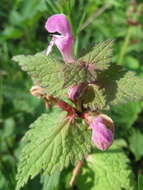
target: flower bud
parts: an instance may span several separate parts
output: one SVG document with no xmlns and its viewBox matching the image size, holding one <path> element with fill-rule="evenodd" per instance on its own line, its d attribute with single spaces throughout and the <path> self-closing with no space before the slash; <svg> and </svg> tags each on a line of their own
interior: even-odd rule
<svg viewBox="0 0 143 190">
<path fill-rule="evenodd" d="M 68 95 L 69 99 L 71 99 L 73 101 L 77 100 L 82 94 L 83 93 L 85 88 L 85 84 L 81 83 L 83 84 L 75 85 L 73 85 L 73 86 L 69 88 Z"/>
<path fill-rule="evenodd" d="M 98 116 L 92 118 L 91 123 L 90 121 L 90 126 L 92 130 L 92 140 L 98 149 L 103 150 L 105 150 L 109 148 L 112 144 L 114 136 L 114 128 L 113 121 L 107 116 L 103 114 L 99 114 Z"/>
</svg>

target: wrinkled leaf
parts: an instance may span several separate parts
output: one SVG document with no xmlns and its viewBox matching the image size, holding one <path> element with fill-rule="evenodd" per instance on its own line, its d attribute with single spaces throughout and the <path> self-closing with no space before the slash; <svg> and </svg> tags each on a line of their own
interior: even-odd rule
<svg viewBox="0 0 143 190">
<path fill-rule="evenodd" d="M 40 53 L 38 53 L 34 55 L 30 55 L 24 56 L 26 55 L 20 55 L 13 57 L 13 60 L 19 63 L 23 70 L 28 72 L 28 73 L 32 78 L 35 85 L 38 85 L 45 89 L 45 92 L 49 94 L 59 95 L 63 94 L 62 95 L 66 92 L 63 88 L 64 81 L 64 77 L 63 72 L 64 64 L 54 57 L 55 56 L 50 55 L 46 56 L 44 52 Z"/>
<path fill-rule="evenodd" d="M 110 66 L 109 63 L 111 63 L 112 59 L 112 52 L 113 40 L 109 40 L 99 43 L 93 47 L 91 51 L 79 59 L 81 59 L 81 60 L 89 63 L 94 65 L 96 70 L 104 70 L 108 68 Z"/>
<path fill-rule="evenodd" d="M 74 123 L 70 123 L 65 117 L 67 113 L 60 110 L 56 110 L 48 114 L 44 114 L 39 118 L 31 125 L 31 129 L 28 131 L 24 137 L 24 142 L 26 143 L 23 149 L 20 161 L 18 168 L 17 179 L 17 190 L 21 188 L 28 180 L 30 178 L 34 178 L 38 173 L 42 172 L 45 174 L 53 175 L 52 174 L 57 171 L 60 171 L 69 165 L 69 163 L 75 164 L 79 160 L 83 159 L 86 154 L 89 153 L 91 144 L 90 139 L 90 132 L 85 129 L 87 128 L 80 120 L 76 120 Z"/>
<path fill-rule="evenodd" d="M 87 166 L 83 169 L 82 173 L 79 177 L 77 182 L 80 189 L 85 190 L 89 189 L 92 190 L 103 190 L 107 189 L 114 190 L 119 190 L 124 189 L 131 190 L 135 189 L 135 183 L 132 171 L 129 167 L 129 160 L 126 155 L 122 150 L 120 142 L 116 144 L 116 142 L 114 142 L 114 143 L 109 149 L 109 150 L 104 152 L 98 151 L 88 157 Z"/>
<path fill-rule="evenodd" d="M 92 77 L 93 78 L 92 74 L 88 71 L 87 66 L 88 65 L 82 64 L 78 63 L 80 62 L 76 62 L 72 64 L 68 64 L 66 65 L 64 70 L 65 84 L 64 86 L 68 87 L 69 86 L 75 84 L 85 83 L 91 81 Z"/>
<path fill-rule="evenodd" d="M 116 65 L 112 65 L 108 70 L 101 72 L 103 73 L 98 73 L 97 82 L 98 80 L 99 87 L 105 89 L 105 92 L 107 100 L 108 105 L 113 106 L 111 105 L 125 104 L 129 102 L 138 101 L 139 101 L 143 100 L 143 79 L 140 77 L 136 76 L 134 72 L 124 70 L 122 67 Z"/>
<path fill-rule="evenodd" d="M 106 103 L 106 98 L 104 94 L 104 90 L 102 89 L 98 89 L 100 88 L 96 85 L 90 85 L 91 88 L 92 86 L 94 93 L 94 98 L 92 98 L 91 102 L 87 103 L 86 106 L 90 108 L 92 110 L 97 110 L 95 109 L 99 110 L 103 109 L 105 107 Z M 91 91 L 90 94 L 91 96 Z"/>
</svg>

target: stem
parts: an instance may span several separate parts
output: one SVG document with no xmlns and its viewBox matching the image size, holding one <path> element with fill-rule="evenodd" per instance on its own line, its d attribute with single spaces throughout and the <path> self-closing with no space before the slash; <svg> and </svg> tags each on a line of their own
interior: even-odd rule
<svg viewBox="0 0 143 190">
<path fill-rule="evenodd" d="M 80 112 L 82 112 L 82 104 L 80 100 L 76 102 L 76 109 Z"/>
<path fill-rule="evenodd" d="M 82 167 L 84 162 L 81 160 L 79 160 L 76 166 L 73 171 L 72 176 L 72 177 L 69 184 L 71 185 L 69 186 L 73 186 L 75 183 L 76 178 L 79 173 L 80 173 L 81 169 L 81 167 Z"/>
<path fill-rule="evenodd" d="M 113 5 L 110 3 L 106 3 L 108 4 L 102 5 L 104 6 L 100 8 L 93 13 L 85 22 L 81 27 L 80 31 L 86 28 L 89 24 L 93 23 L 94 20 L 107 10 L 107 9 L 111 7 Z"/>
<path fill-rule="evenodd" d="M 128 29 L 127 34 L 124 41 L 123 45 L 120 52 L 118 64 L 120 65 L 123 64 L 123 60 L 127 50 L 131 36 L 133 28 L 133 27 L 130 26 Z"/>
<path fill-rule="evenodd" d="M 45 102 L 45 106 L 46 108 L 49 107 L 53 105 L 55 105 L 61 108 L 62 110 L 67 111 L 68 115 L 68 116 L 72 116 L 75 115 L 77 110 L 73 107 L 67 103 L 62 100 L 59 99 L 52 96 L 50 96 L 45 93 L 44 92 L 43 88 L 42 88 L 39 86 L 33 86 L 30 91 L 33 96 L 39 97 L 43 98 Z"/>
</svg>

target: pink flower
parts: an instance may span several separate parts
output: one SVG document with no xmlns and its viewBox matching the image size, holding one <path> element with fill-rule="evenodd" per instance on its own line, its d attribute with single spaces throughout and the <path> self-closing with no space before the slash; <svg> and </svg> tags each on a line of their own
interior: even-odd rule
<svg viewBox="0 0 143 190">
<path fill-rule="evenodd" d="M 48 47 L 47 51 L 47 55 L 51 52 L 53 45 L 56 45 L 59 50 L 61 53 L 65 62 L 68 63 L 73 62 L 74 60 L 72 53 L 72 49 L 74 41 L 73 38 L 70 27 L 69 23 L 65 15 L 63 14 L 56 14 L 48 18 L 45 25 L 46 30 L 51 33 L 59 33 L 59 35 L 57 34 L 53 34 L 52 39 Z"/>
<path fill-rule="evenodd" d="M 109 148 L 112 145 L 114 137 L 114 126 L 113 122 L 111 118 L 104 114 L 96 113 L 95 112 L 93 116 L 93 113 L 87 112 L 88 113 L 84 113 L 82 116 L 88 124 L 89 126 L 92 130 L 92 140 L 94 144 L 95 144 L 97 148 L 101 150 L 105 150 Z M 98 115 L 95 115 L 96 114 Z"/>
<path fill-rule="evenodd" d="M 92 140 L 94 144 L 95 144 L 97 148 L 101 150 L 105 150 L 107 149 L 112 145 L 114 137 L 114 128 L 113 121 L 107 115 L 101 114 L 100 114 L 96 116 L 90 116 L 87 114 L 85 114 L 85 118 L 89 125 L 92 130 Z"/>
<path fill-rule="evenodd" d="M 77 100 L 82 94 L 84 91 L 86 87 L 86 84 L 82 83 L 78 85 L 73 85 L 73 86 L 69 88 L 68 95 L 69 99 L 71 99 L 73 101 Z"/>
</svg>

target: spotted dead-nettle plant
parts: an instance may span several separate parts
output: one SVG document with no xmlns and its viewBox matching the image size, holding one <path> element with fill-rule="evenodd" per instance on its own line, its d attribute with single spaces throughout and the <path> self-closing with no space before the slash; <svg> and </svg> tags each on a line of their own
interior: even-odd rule
<svg viewBox="0 0 143 190">
<path fill-rule="evenodd" d="M 35 122 L 31 124 L 29 131 L 25 135 L 23 139 L 25 143 L 18 166 L 17 179 L 17 190 L 18 190 L 27 182 L 29 178 L 34 178 L 38 173 L 52 175 L 56 172 L 60 172 L 71 164 L 79 167 L 84 160 L 88 160 L 93 151 L 97 150 L 106 151 L 113 143 L 115 132 L 114 121 L 106 114 L 110 110 L 112 106 L 119 104 L 124 104 L 130 101 L 137 101 L 143 99 L 143 88 L 140 87 L 143 85 L 143 80 L 136 76 L 133 72 L 129 72 L 116 65 L 111 63 L 112 50 L 113 40 L 107 40 L 96 45 L 89 52 L 78 59 L 73 55 L 72 51 L 75 39 L 73 37 L 69 23 L 65 15 L 61 14 L 57 14 L 52 16 L 46 21 L 45 28 L 52 37 L 47 49 L 34 55 L 19 55 L 14 57 L 13 60 L 19 63 L 23 70 L 28 72 L 32 79 L 34 84 L 31 90 L 31 94 L 44 100 L 47 109 L 52 108 L 50 112 L 42 114 Z M 53 53 L 53 46 L 57 46 L 64 60 L 58 59 Z M 74 184 L 75 176 L 72 176 L 71 185 Z M 121 184 L 121 188 L 126 188 L 126 184 Z M 98 168 L 102 168 L 100 164 Z"/>
</svg>

